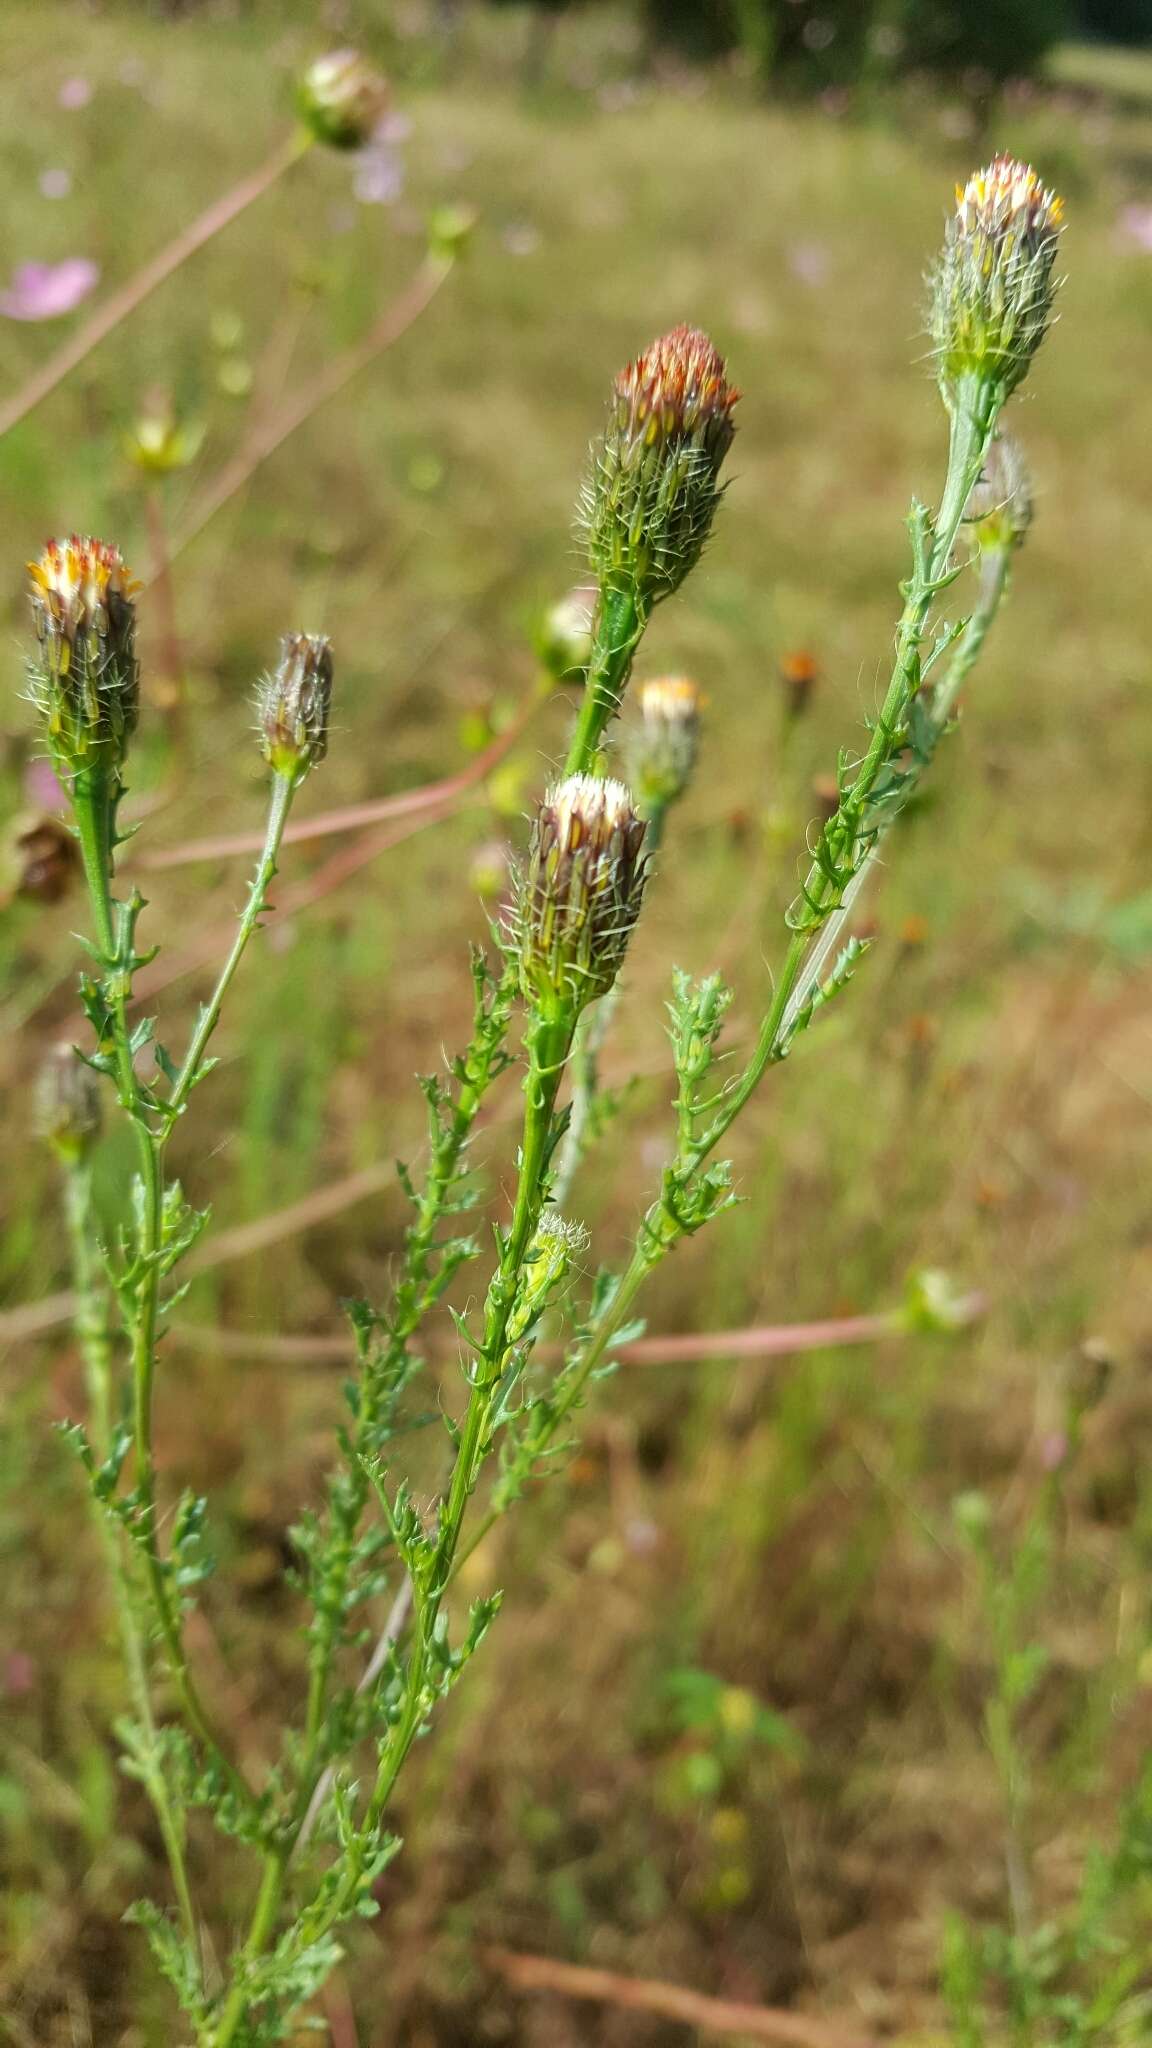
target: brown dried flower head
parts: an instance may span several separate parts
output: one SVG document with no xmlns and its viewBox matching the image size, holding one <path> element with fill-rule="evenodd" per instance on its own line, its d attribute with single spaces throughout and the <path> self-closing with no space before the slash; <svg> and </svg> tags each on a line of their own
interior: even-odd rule
<svg viewBox="0 0 1152 2048">
<path fill-rule="evenodd" d="M 718 477 L 735 432 L 733 411 L 740 394 L 729 382 L 724 360 L 704 332 L 682 325 L 657 340 L 616 378 L 605 433 L 596 450 L 581 509 L 588 540 L 590 563 L 601 585 L 633 587 L 645 607 L 674 592 L 698 560 L 708 538 L 722 491 Z"/>
<path fill-rule="evenodd" d="M 259 699 L 259 727 L 264 756 L 276 773 L 298 783 L 327 753 L 328 728 L 333 679 L 333 665 L 329 639 L 323 635 L 289 634 L 283 638 L 281 659 L 276 671 L 262 682 Z"/>
</svg>

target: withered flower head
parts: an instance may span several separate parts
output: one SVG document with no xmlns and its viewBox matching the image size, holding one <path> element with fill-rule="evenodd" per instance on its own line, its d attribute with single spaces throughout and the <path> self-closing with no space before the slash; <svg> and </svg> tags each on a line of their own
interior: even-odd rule
<svg viewBox="0 0 1152 2048">
<path fill-rule="evenodd" d="M 98 1138 L 101 1126 L 101 1104 L 97 1077 L 70 1043 L 62 1042 L 54 1046 L 42 1066 L 37 1080 L 36 1099 L 37 1124 L 41 1134 L 64 1163 L 74 1164 L 84 1159 Z"/>
<path fill-rule="evenodd" d="M 289 634 L 283 638 L 281 660 L 275 672 L 264 679 L 259 692 L 259 728 L 264 756 L 275 772 L 298 783 L 327 753 L 328 724 L 333 680 L 333 666 L 329 638 L 319 635 Z"/>
<path fill-rule="evenodd" d="M 947 225 L 944 249 L 932 277 L 931 327 L 942 390 L 951 404 L 960 379 L 974 377 L 992 383 L 1005 399 L 1023 379 L 1050 323 L 1057 284 L 1054 269 L 1064 202 L 1042 184 L 1034 169 L 1003 153 L 956 190 L 956 211 Z"/>
<path fill-rule="evenodd" d="M 354 150 L 368 143 L 389 108 L 390 94 L 386 78 L 356 50 L 341 49 L 315 60 L 302 75 L 297 88 L 297 101 L 304 123 L 318 140 L 340 150 Z"/>
<path fill-rule="evenodd" d="M 685 793 L 696 765 L 703 694 L 691 678 L 673 675 L 648 679 L 639 690 L 640 723 L 631 736 L 628 766 L 641 808 L 647 817 L 675 802 Z"/>
<path fill-rule="evenodd" d="M 1013 434 L 1002 431 L 995 436 L 988 450 L 981 475 L 970 496 L 965 517 L 974 526 L 977 545 L 982 552 L 1009 551 L 1022 545 L 1032 522 L 1033 502 L 1030 471 L 1021 446 Z"/>
<path fill-rule="evenodd" d="M 135 653 L 135 592 L 140 586 L 131 579 L 117 546 L 87 536 L 75 535 L 48 543 L 38 562 L 28 564 L 31 600 L 40 656 L 30 669 L 31 695 L 45 721 L 49 749 L 59 771 L 67 778 L 100 765 L 120 768 L 138 719 L 139 673 Z"/>
<path fill-rule="evenodd" d="M 596 449 L 581 509 L 591 565 L 601 585 L 634 587 L 643 605 L 650 606 L 675 591 L 698 560 L 707 541 L 722 492 L 718 477 L 735 432 L 732 414 L 740 393 L 728 382 L 725 363 L 706 334 L 683 325 L 657 340 L 616 378 L 606 429 Z"/>
<path fill-rule="evenodd" d="M 526 998 L 544 1015 L 575 1014 L 614 985 L 642 902 L 646 865 L 643 849 L 646 827 L 624 783 L 577 773 L 552 786 L 538 809 L 526 868 L 520 882 L 516 937 L 519 948 L 521 984 Z"/>
</svg>

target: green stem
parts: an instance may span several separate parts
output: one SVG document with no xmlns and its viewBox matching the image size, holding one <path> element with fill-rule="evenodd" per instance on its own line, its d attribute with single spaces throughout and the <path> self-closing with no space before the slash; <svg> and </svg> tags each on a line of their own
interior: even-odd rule
<svg viewBox="0 0 1152 2048">
<path fill-rule="evenodd" d="M 292 777 L 278 772 L 273 778 L 265 840 L 233 943 L 212 995 L 202 1009 L 184 1059 L 164 1109 L 169 1129 L 181 1112 L 200 1074 L 207 1048 L 217 1026 L 226 995 L 267 904 L 268 891 L 276 875 L 280 849 L 297 783 Z"/>
<path fill-rule="evenodd" d="M 199 1961 L 199 1931 L 188 1878 L 182 1819 L 173 1805 L 157 1757 L 157 1726 L 152 1703 L 144 1635 L 137 1616 L 138 1595 L 132 1584 L 121 1538 L 113 1528 L 101 1503 L 94 1501 L 95 1517 L 115 1598 L 122 1649 L 133 1707 L 144 1734 L 143 1780 L 157 1816 L 170 1867 L 183 1930 L 191 1953 Z M 85 1367 L 94 1451 L 99 1462 L 105 1462 L 111 1453 L 113 1425 L 112 1380 L 112 1339 L 107 1291 L 101 1282 L 95 1248 L 90 1162 L 84 1158 L 68 1163 L 65 1184 L 65 1204 L 77 1305 L 75 1326 Z"/>
<path fill-rule="evenodd" d="M 179 1604 L 173 1600 L 159 1543 L 152 1413 L 160 1305 L 160 1259 L 163 1237 L 164 1153 L 167 1139 L 202 1068 L 205 1051 L 219 1018 L 222 1002 L 266 902 L 294 788 L 288 777 L 275 777 L 265 844 L 235 940 L 210 1001 L 202 1011 L 183 1064 L 161 1113 L 162 1130 L 153 1129 L 146 1099 L 135 1070 L 128 1017 L 133 963 L 122 958 L 111 889 L 114 794 L 106 777 L 78 778 L 74 788 L 74 810 L 98 945 L 105 969 L 104 986 L 109 1010 L 120 1098 L 136 1132 L 141 1192 L 138 1256 L 141 1269 L 131 1323 L 132 1406 L 140 1544 L 147 1586 L 170 1672 L 188 1723 L 222 1771 L 234 1796 L 250 1808 L 254 1795 L 204 1703 L 187 1662 Z"/>
<path fill-rule="evenodd" d="M 607 588 L 602 593 L 597 617 L 593 647 L 581 705 L 565 765 L 565 775 L 593 772 L 605 729 L 618 710 L 630 673 L 635 652 L 647 620 L 635 589 L 629 587 L 622 590 Z"/>
<path fill-rule="evenodd" d="M 401 1770 L 429 1710 L 428 1684 L 433 1644 L 442 1604 L 451 1579 L 464 1521 L 486 1451 L 503 1379 L 510 1325 L 520 1278 L 544 1206 L 556 1100 L 573 1037 L 574 1021 L 566 1016 L 549 1023 L 535 1018 L 531 1032 L 519 1170 L 512 1217 L 487 1296 L 484 1331 L 448 1490 L 442 1505 L 436 1544 L 426 1568 L 413 1582 L 415 1621 L 405 1674 L 403 1708 L 384 1745 L 360 1832 L 367 1836 L 379 1827 Z M 272 1941 L 302 1818 L 286 1842 L 266 1858 L 264 1876 L 241 1956 L 242 1963 L 256 1961 Z M 234 1981 L 210 2040 L 211 2048 L 232 2048 L 249 2009 L 250 1992 L 241 1973 Z M 309 1928 L 314 1941 L 339 1922 L 351 1904 L 358 1878 L 354 1870 L 333 1890 L 319 1927 Z"/>
</svg>

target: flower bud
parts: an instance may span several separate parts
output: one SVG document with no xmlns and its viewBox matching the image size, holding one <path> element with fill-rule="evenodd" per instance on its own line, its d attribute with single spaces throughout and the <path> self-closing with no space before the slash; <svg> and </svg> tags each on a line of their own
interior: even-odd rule
<svg viewBox="0 0 1152 2048">
<path fill-rule="evenodd" d="M 537 651 L 546 670 L 558 682 L 575 680 L 584 676 L 591 658 L 597 598 L 596 586 L 582 585 L 574 588 L 543 615 L 536 637 Z"/>
<path fill-rule="evenodd" d="M 988 450 L 981 475 L 970 496 L 965 517 L 974 527 L 977 545 L 981 552 L 1008 552 L 1023 544 L 1032 521 L 1033 503 L 1030 472 L 1022 448 L 1014 436 L 1002 431 L 996 435 Z"/>
<path fill-rule="evenodd" d="M 262 684 L 259 699 L 259 725 L 264 755 L 276 774 L 298 782 L 326 755 L 333 670 L 329 639 L 322 635 L 289 634 L 283 638 L 280 665 Z"/>
<path fill-rule="evenodd" d="M 944 249 L 932 277 L 931 329 L 941 387 L 951 405 L 960 379 L 971 376 L 991 383 L 1005 400 L 1025 376 L 1050 321 L 1057 282 L 1054 272 L 1058 236 L 1063 220 L 1063 201 L 1042 185 L 1034 169 L 1006 155 L 1000 155 L 956 191 L 956 212 L 947 226 Z"/>
<path fill-rule="evenodd" d="M 139 672 L 135 652 L 135 584 L 116 546 L 85 536 L 49 541 L 39 561 L 28 564 L 31 600 L 40 656 L 30 669 L 31 695 L 45 721 L 50 752 L 57 770 L 65 779 L 86 771 L 121 767 L 138 718 Z"/>
<path fill-rule="evenodd" d="M 566 1219 L 555 1209 L 547 1209 L 541 1217 L 522 1271 L 507 1333 L 509 1344 L 515 1344 L 531 1336 L 542 1315 L 567 1277 L 573 1263 L 587 1252 L 590 1242 L 589 1233 L 581 1223 Z"/>
<path fill-rule="evenodd" d="M 732 412 L 740 393 L 727 382 L 726 364 L 704 333 L 682 325 L 657 341 L 617 377 L 604 436 L 596 448 L 581 508 L 591 566 L 602 586 L 633 588 L 642 605 L 650 606 L 674 592 L 697 562 L 706 544 L 722 491 L 718 477 L 734 433 Z"/>
<path fill-rule="evenodd" d="M 205 439 L 206 428 L 202 422 L 180 422 L 167 395 L 162 392 L 151 393 L 125 442 L 125 452 L 135 467 L 150 476 L 168 475 L 188 466 L 195 460 Z"/>
<path fill-rule="evenodd" d="M 668 676 L 647 680 L 639 691 L 640 724 L 632 736 L 629 754 L 630 773 L 641 809 L 648 817 L 682 798 L 696 765 L 703 695 L 696 684 L 685 676 Z"/>
<path fill-rule="evenodd" d="M 620 970 L 642 901 L 647 866 L 642 850 L 646 829 L 627 788 L 618 781 L 578 773 L 559 782 L 546 795 L 537 813 L 526 871 L 521 878 L 517 921 L 521 984 L 525 997 L 547 1015 L 568 1011 L 574 1015 L 611 988 Z"/>
<path fill-rule="evenodd" d="M 98 1138 L 102 1120 L 98 1078 L 70 1043 L 62 1042 L 54 1046 L 41 1068 L 36 1087 L 37 1124 L 41 1134 L 64 1163 L 75 1165 L 85 1158 Z"/>
<path fill-rule="evenodd" d="M 388 109 L 390 98 L 388 83 L 380 72 L 355 50 L 343 49 L 314 60 L 300 79 L 297 90 L 297 105 L 307 128 L 316 139 L 339 150 L 357 150 L 369 141 Z"/>
</svg>

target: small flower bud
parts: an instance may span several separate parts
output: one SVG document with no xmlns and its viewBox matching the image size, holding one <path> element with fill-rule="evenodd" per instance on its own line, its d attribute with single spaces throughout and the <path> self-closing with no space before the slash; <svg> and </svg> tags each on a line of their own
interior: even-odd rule
<svg viewBox="0 0 1152 2048">
<path fill-rule="evenodd" d="M 300 79 L 297 90 L 297 105 L 307 128 L 317 140 L 342 151 L 362 148 L 371 138 L 388 109 L 390 98 L 388 83 L 380 72 L 355 50 L 343 49 L 314 60 Z"/>
<path fill-rule="evenodd" d="M 454 262 L 465 253 L 475 233 L 478 216 L 475 209 L 461 204 L 449 204 L 434 209 L 428 220 L 428 250 L 431 257 L 442 262 Z"/>
<path fill-rule="evenodd" d="M 191 421 L 182 423 L 178 420 L 169 397 L 162 391 L 150 394 L 141 413 L 125 440 L 125 452 L 135 467 L 150 476 L 161 476 L 176 472 L 194 462 L 204 441 L 206 429 L 203 423 Z"/>
<path fill-rule="evenodd" d="M 697 685 L 685 676 L 668 676 L 646 680 L 639 692 L 640 724 L 632 736 L 629 757 L 630 774 L 641 809 L 648 816 L 678 801 L 685 793 L 696 764 L 703 697 Z"/>
<path fill-rule="evenodd" d="M 956 211 L 947 227 L 944 249 L 932 277 L 931 329 L 941 387 L 948 402 L 952 403 L 959 380 L 973 376 L 996 386 L 1004 400 L 1024 378 L 1050 322 L 1057 281 L 1054 272 L 1058 236 L 1063 220 L 1063 201 L 1042 185 L 1034 169 L 1008 156 L 1000 155 L 956 192 Z"/>
<path fill-rule="evenodd" d="M 673 593 L 701 557 L 722 492 L 718 476 L 734 435 L 732 412 L 740 393 L 728 383 L 725 362 L 704 333 L 682 325 L 657 341 L 617 377 L 606 430 L 596 449 L 581 508 L 590 563 L 601 585 L 632 587 L 646 607 Z"/>
<path fill-rule="evenodd" d="M 76 1164 L 86 1157 L 99 1136 L 102 1118 L 98 1079 L 71 1044 L 63 1041 L 54 1047 L 40 1070 L 36 1091 L 37 1124 L 41 1134 L 64 1163 Z"/>
<path fill-rule="evenodd" d="M 511 1345 L 531 1336 L 542 1315 L 567 1277 L 573 1262 L 587 1252 L 590 1241 L 588 1231 L 581 1223 L 565 1219 L 557 1210 L 549 1209 L 540 1218 L 522 1273 L 508 1328 L 508 1340 Z"/>
<path fill-rule="evenodd" d="M 264 755 L 276 774 L 298 782 L 326 755 L 333 669 L 329 640 L 324 636 L 289 634 L 283 638 L 280 665 L 262 684 L 259 699 L 259 725 Z"/>
<path fill-rule="evenodd" d="M 612 987 L 622 964 L 643 897 L 646 864 L 642 850 L 646 828 L 626 787 L 620 782 L 577 773 L 556 784 L 545 796 L 537 815 L 526 869 L 521 879 L 517 920 L 521 983 L 526 998 L 546 1014 L 580 1010 Z"/>
<path fill-rule="evenodd" d="M 583 676 L 591 659 L 597 595 L 595 586 L 583 585 L 574 588 L 547 611 L 542 620 L 536 638 L 537 651 L 545 668 L 559 682 L 573 680 Z"/>
<path fill-rule="evenodd" d="M 45 720 L 49 749 L 58 772 L 67 779 L 89 769 L 121 767 L 138 718 L 139 672 L 135 652 L 135 584 L 116 546 L 85 536 L 49 542 L 39 561 L 29 564 L 30 593 L 40 656 L 30 669 L 31 697 Z"/>
<path fill-rule="evenodd" d="M 965 517 L 974 527 L 977 545 L 981 552 L 1008 552 L 1022 545 L 1032 522 L 1033 506 L 1031 479 L 1026 459 L 1019 443 L 1013 435 L 1000 431 L 990 445 L 981 475 L 970 496 Z"/>
</svg>

